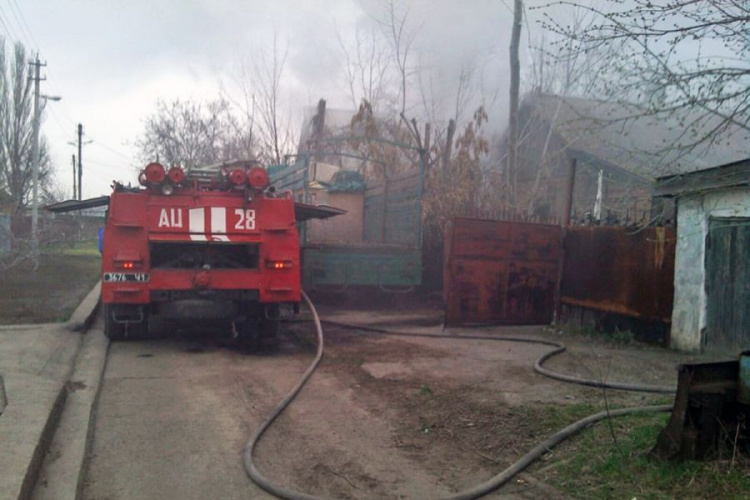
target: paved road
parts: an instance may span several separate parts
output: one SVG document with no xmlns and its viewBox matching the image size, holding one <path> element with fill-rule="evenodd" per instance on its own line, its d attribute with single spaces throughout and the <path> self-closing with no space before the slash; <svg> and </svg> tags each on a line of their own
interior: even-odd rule
<svg viewBox="0 0 750 500">
<path fill-rule="evenodd" d="M 272 355 L 251 355 L 224 347 L 219 342 L 175 336 L 155 340 L 112 343 L 99 402 L 92 454 L 83 493 L 83 499 L 143 499 L 270 498 L 246 477 L 241 458 L 246 439 L 270 410 L 296 382 L 313 357 L 313 347 L 305 341 L 293 341 L 288 337 L 280 352 Z M 435 475 L 421 470 L 408 456 L 394 452 L 388 420 L 357 401 L 357 391 L 345 379 L 321 371 L 269 433 L 259 448 L 261 470 L 274 480 L 288 486 L 328 497 L 389 498 L 430 498 L 450 492 Z"/>
<path fill-rule="evenodd" d="M 282 391 L 293 385 L 293 375 L 304 369 L 306 353 L 289 352 L 279 358 L 250 356 L 221 347 L 215 343 L 185 338 L 164 338 L 150 341 L 112 343 L 99 402 L 92 455 L 83 494 L 85 499 L 264 498 L 269 497 L 251 483 L 244 471 L 241 458 L 244 441 Z M 280 361 L 290 375 L 284 379 L 276 378 Z"/>
</svg>

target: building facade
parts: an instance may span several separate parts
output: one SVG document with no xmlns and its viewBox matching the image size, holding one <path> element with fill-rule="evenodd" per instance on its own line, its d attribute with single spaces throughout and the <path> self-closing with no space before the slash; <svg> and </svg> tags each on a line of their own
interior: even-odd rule
<svg viewBox="0 0 750 500">
<path fill-rule="evenodd" d="M 677 233 L 675 271 L 675 290 L 671 330 L 671 347 L 681 351 L 698 352 L 719 352 L 736 355 L 739 351 L 750 349 L 750 159 L 719 167 L 687 174 L 662 178 L 657 183 L 657 195 L 677 198 Z"/>
</svg>

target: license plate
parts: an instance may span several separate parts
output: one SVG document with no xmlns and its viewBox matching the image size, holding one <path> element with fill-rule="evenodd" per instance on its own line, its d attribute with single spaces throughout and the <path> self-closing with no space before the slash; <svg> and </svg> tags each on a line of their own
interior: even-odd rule
<svg viewBox="0 0 750 500">
<path fill-rule="evenodd" d="M 149 282 L 149 273 L 104 273 L 103 282 Z"/>
</svg>

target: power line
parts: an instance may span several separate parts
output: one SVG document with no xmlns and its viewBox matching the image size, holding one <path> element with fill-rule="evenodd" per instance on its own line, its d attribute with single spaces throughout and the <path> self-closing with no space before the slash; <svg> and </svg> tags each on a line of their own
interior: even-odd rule
<svg viewBox="0 0 750 500">
<path fill-rule="evenodd" d="M 125 159 L 129 160 L 133 159 L 132 155 L 129 156 L 118 151 L 97 139 L 90 136 L 92 140 L 94 145 L 97 145 Z"/>
<path fill-rule="evenodd" d="M 17 26 L 22 38 L 23 38 L 23 42 L 33 49 L 35 49 L 38 53 L 38 49 L 34 44 L 30 42 L 30 40 L 27 36 L 19 19 L 16 13 L 10 5 L 10 10 L 15 20 Z M 0 7 L 0 11 L 6 18 L 10 23 L 10 19 L 5 12 L 1 5 Z"/>
<path fill-rule="evenodd" d="M 4 12 L 4 11 L 0 5 L 0 21 L 6 29 L 7 34 L 12 37 L 13 41 L 23 42 L 19 36 L 15 32 L 12 28 L 11 24 Z"/>
<path fill-rule="evenodd" d="M 24 15 L 16 0 L 11 0 L 11 11 L 14 5 L 20 17 L 21 21 L 32 41 L 35 47 L 39 52 L 39 45 L 36 40 L 31 29 L 30 28 L 27 23 Z"/>
<path fill-rule="evenodd" d="M 90 159 L 86 162 L 100 166 L 121 170 L 124 169 L 130 170 L 132 168 L 128 166 L 123 164 L 115 164 L 104 162 L 102 162 L 98 160 L 92 160 Z"/>
<path fill-rule="evenodd" d="M 60 130 L 64 135 L 69 135 L 69 132 L 68 132 L 58 116 L 54 111 L 53 108 L 49 108 L 50 114 L 53 118 L 53 119 Z"/>
<path fill-rule="evenodd" d="M 11 41 L 15 38 L 13 34 L 12 36 L 10 31 L 6 25 L 4 20 L 0 16 L 0 25 L 2 28 L 7 38 L 11 39 Z"/>
</svg>

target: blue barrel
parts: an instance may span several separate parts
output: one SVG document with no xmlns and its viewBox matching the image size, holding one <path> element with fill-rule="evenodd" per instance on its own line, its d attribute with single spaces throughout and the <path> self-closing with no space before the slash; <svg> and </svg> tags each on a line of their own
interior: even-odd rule
<svg viewBox="0 0 750 500">
<path fill-rule="evenodd" d="M 746 351 L 740 354 L 739 365 L 739 375 L 738 386 L 737 401 L 742 404 L 750 405 L 750 351 Z"/>
</svg>

